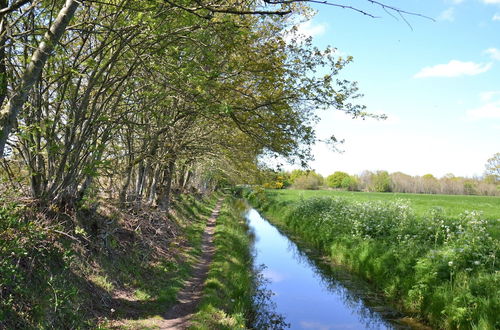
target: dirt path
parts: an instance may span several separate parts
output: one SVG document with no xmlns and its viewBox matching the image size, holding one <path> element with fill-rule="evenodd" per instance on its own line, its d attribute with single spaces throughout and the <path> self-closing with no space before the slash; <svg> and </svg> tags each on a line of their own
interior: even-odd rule
<svg viewBox="0 0 500 330">
<path fill-rule="evenodd" d="M 193 273 L 190 279 L 185 283 L 185 287 L 178 293 L 177 298 L 178 303 L 171 308 L 165 315 L 160 325 L 160 329 L 185 329 L 189 326 L 189 322 L 191 318 L 196 311 L 196 308 L 202 297 L 204 282 L 207 277 L 209 266 L 213 256 L 215 248 L 213 242 L 216 220 L 219 214 L 223 199 L 220 199 L 216 204 L 211 216 L 208 220 L 203 236 L 202 243 L 202 254 L 198 263 L 194 266 Z"/>
</svg>

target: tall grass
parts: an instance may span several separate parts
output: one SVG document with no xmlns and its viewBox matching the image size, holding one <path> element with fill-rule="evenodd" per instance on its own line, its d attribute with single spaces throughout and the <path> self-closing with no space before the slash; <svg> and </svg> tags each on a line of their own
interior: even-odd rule
<svg viewBox="0 0 500 330">
<path fill-rule="evenodd" d="M 254 192 L 249 197 L 257 204 L 266 208 L 266 214 L 286 229 L 331 257 L 336 262 L 344 265 L 371 281 L 388 297 L 398 303 L 407 311 L 423 318 L 436 327 L 451 329 L 500 329 L 500 270 L 499 265 L 500 243 L 490 235 L 492 223 L 484 220 L 479 212 L 466 212 L 455 218 L 445 217 L 442 209 L 436 208 L 417 216 L 407 202 L 398 200 L 389 202 L 376 201 L 362 202 L 340 198 L 318 197 L 300 200 L 293 203 L 266 199 L 262 192 Z"/>
</svg>

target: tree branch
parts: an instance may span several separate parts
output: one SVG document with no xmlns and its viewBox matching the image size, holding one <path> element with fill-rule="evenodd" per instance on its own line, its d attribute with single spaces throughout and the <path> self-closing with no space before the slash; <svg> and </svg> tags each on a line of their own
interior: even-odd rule
<svg viewBox="0 0 500 330">
<path fill-rule="evenodd" d="M 7 14 L 16 10 L 20 8 L 24 5 L 32 1 L 30 0 L 21 0 L 19 1 L 14 3 L 8 7 L 4 8 L 0 10 L 0 15 L 2 15 Z"/>
</svg>

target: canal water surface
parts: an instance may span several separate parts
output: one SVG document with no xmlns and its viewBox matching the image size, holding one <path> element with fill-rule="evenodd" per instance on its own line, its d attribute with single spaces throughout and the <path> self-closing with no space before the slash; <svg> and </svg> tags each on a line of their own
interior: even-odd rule
<svg viewBox="0 0 500 330">
<path fill-rule="evenodd" d="M 399 328 L 387 321 L 377 312 L 375 308 L 366 306 L 364 300 L 355 292 L 351 292 L 352 288 L 348 289 L 333 277 L 327 275 L 297 247 L 297 245 L 281 233 L 254 209 L 249 209 L 245 216 L 251 229 L 255 236 L 255 265 L 264 265 L 263 276 L 268 279 L 267 289 L 275 293 L 270 299 L 276 304 L 275 312 L 283 316 L 292 329 L 313 329 L 322 330 L 345 329 L 390 329 Z"/>
</svg>

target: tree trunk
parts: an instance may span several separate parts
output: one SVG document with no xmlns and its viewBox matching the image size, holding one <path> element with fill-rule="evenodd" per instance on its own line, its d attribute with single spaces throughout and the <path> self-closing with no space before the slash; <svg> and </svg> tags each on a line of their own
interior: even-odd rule
<svg viewBox="0 0 500 330">
<path fill-rule="evenodd" d="M 168 167 L 165 169 L 164 174 L 162 187 L 161 191 L 159 195 L 158 204 L 159 209 L 166 212 L 169 210 L 170 204 L 171 185 L 172 185 L 173 174 L 175 166 L 175 159 L 170 159 L 168 163 Z"/>
<path fill-rule="evenodd" d="M 139 164 L 139 167 L 137 171 L 137 179 L 135 189 L 135 194 L 134 199 L 139 201 L 142 196 L 142 194 L 145 178 L 145 172 L 146 170 L 145 161 L 141 161 Z"/>
<path fill-rule="evenodd" d="M 0 113 L 0 158 L 4 158 L 4 148 L 9 135 L 16 121 L 18 115 L 26 101 L 31 90 L 35 83 L 40 79 L 40 75 L 47 60 L 62 36 L 74 14 L 79 4 L 77 0 L 67 0 L 64 6 L 60 11 L 57 17 L 43 38 L 38 47 L 33 54 L 31 59 L 24 73 L 19 85 L 14 91 L 12 96 Z"/>
<path fill-rule="evenodd" d="M 5 58 L 6 54 L 5 50 L 6 44 L 6 28 L 7 24 L 6 20 L 5 15 L 0 15 L 0 107 L 2 107 L 7 94 L 7 74 Z M 0 9 L 8 8 L 8 0 L 0 0 Z M 0 153 L 3 154 L 3 149 Z"/>
<path fill-rule="evenodd" d="M 127 175 L 125 181 L 121 189 L 119 196 L 120 205 L 125 206 L 127 199 L 127 193 L 132 179 L 133 165 L 131 162 L 127 167 L 127 171 L 126 169 Z"/>
<path fill-rule="evenodd" d="M 149 188 L 149 190 L 147 200 L 148 203 L 152 203 L 154 202 L 157 191 L 157 186 L 159 179 L 161 173 L 159 165 L 157 165 L 153 173 L 152 180 L 152 182 Z"/>
<path fill-rule="evenodd" d="M 188 183 L 189 183 L 189 182 L 191 178 L 193 173 L 192 170 L 188 170 L 184 178 L 184 180 L 182 186 L 182 190 L 185 191 Z"/>
</svg>

